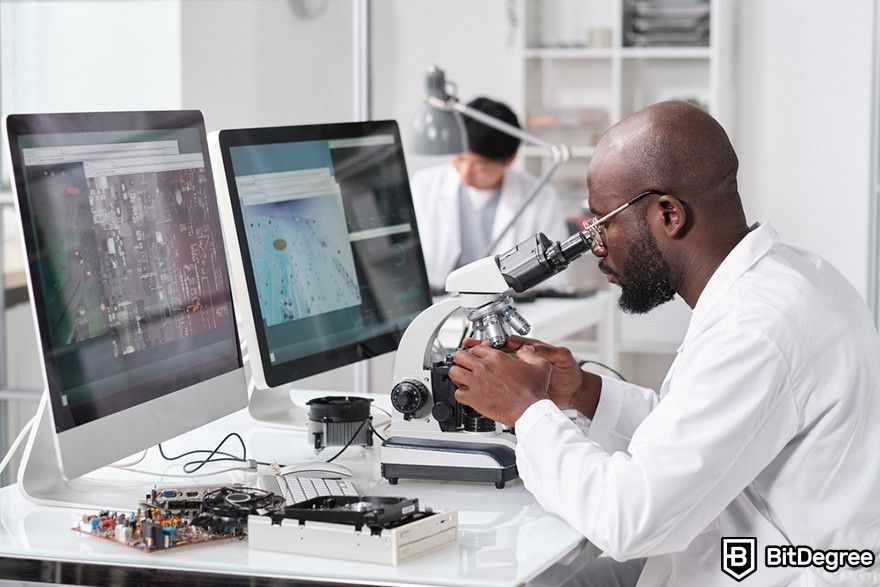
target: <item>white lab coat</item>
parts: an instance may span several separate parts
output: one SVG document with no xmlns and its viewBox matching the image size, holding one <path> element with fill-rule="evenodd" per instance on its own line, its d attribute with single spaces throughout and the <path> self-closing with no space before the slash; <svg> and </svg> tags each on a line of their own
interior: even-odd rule
<svg viewBox="0 0 880 587">
<path fill-rule="evenodd" d="M 638 585 L 716 585 L 730 587 L 735 581 L 720 572 L 721 537 L 757 537 L 758 571 L 742 582 L 747 585 L 880 585 L 880 561 L 869 570 L 826 572 L 811 568 L 767 568 L 764 563 L 766 545 L 804 545 L 824 549 L 869 549 L 880 554 L 880 341 L 865 303 L 851 285 L 823 259 L 780 243 L 774 230 L 766 225 L 753 230 L 719 266 L 696 303 L 684 342 L 657 396 L 652 390 L 604 378 L 599 405 L 592 422 L 579 427 L 546 399 L 530 407 L 517 422 L 517 467 L 524 482 L 545 508 L 559 515 L 616 560 L 648 557 Z"/>
<path fill-rule="evenodd" d="M 460 176 L 450 163 L 416 172 L 411 181 L 411 186 L 419 230 L 429 281 L 434 288 L 442 288 L 449 273 L 454 269 L 461 252 L 460 220 L 459 215 L 460 206 L 459 193 L 461 186 Z M 543 232 L 552 240 L 560 240 L 569 236 L 558 195 L 552 186 L 545 185 L 536 200 L 529 205 L 515 224 L 500 241 L 493 254 L 504 252 L 538 232 Z M 536 179 L 522 172 L 510 168 L 505 172 L 493 225 L 492 240 L 501 232 L 522 204 Z M 564 272 L 546 283 L 558 288 L 564 287 L 567 282 Z"/>
</svg>

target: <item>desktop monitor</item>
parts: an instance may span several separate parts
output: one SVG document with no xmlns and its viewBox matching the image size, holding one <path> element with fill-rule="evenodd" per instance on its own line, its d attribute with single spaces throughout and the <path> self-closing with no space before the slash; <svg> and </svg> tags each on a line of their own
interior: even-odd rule
<svg viewBox="0 0 880 587">
<path fill-rule="evenodd" d="M 63 479 L 72 479 L 245 407 L 248 400 L 203 119 L 199 111 L 165 111 L 9 115 L 5 123 L 28 270 L 28 282 L 39 339 L 46 387 L 42 428 L 30 447 L 28 467 L 41 472 L 30 480 L 51 496 L 64 495 L 64 488 L 44 487 L 53 471 L 46 439 L 54 443 Z"/>
<path fill-rule="evenodd" d="M 303 424 L 303 413 L 292 407 L 287 389 L 277 390 L 279 385 L 395 350 L 405 328 L 432 303 L 398 127 L 395 121 L 369 122 L 227 130 L 209 136 L 225 234 L 235 253 L 230 254 L 234 285 L 256 389 L 251 398 L 251 412 L 257 419 L 289 424 Z"/>
</svg>

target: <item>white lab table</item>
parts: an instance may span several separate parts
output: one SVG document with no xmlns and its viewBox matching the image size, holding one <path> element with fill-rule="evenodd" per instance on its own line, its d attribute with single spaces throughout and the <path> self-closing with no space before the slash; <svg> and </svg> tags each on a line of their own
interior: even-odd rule
<svg viewBox="0 0 880 587">
<path fill-rule="evenodd" d="M 440 585 L 501 587 L 524 584 L 538 577 L 538 584 L 557 584 L 558 577 L 540 574 L 558 561 L 573 560 L 578 567 L 597 555 L 594 547 L 558 517 L 543 510 L 518 479 L 499 491 L 493 485 L 404 480 L 394 487 L 379 476 L 379 446 L 372 449 L 351 448 L 337 460 L 355 473 L 354 481 L 362 494 L 418 497 L 421 506 L 441 510 L 456 509 L 459 513 L 459 542 L 394 566 L 251 550 L 246 541 L 233 540 L 145 553 L 70 530 L 87 510 L 35 505 L 23 498 L 15 485 L 0 489 L 0 578 L 81 584 L 111 584 L 124 583 L 257 585 L 300 584 Z M 199 448 L 212 448 L 231 430 L 243 434 L 250 458 L 287 463 L 314 458 L 303 431 L 258 426 L 243 411 L 163 444 L 167 454 Z M 180 474 L 180 466 L 161 460 L 155 447 L 138 467 L 147 470 Z M 144 489 L 159 479 L 113 468 L 97 472 L 100 478 L 143 479 Z M 256 483 L 255 473 L 224 473 L 218 478 L 199 478 L 198 483 L 235 482 Z M 301 402 L 327 392 L 295 392 Z M 161 483 L 190 483 L 194 481 L 165 478 Z M 385 417 L 378 413 L 373 417 L 379 430 Z M 387 407 L 388 396 L 376 396 L 377 403 Z M 238 454 L 236 443 L 228 443 L 224 449 Z M 230 463 L 217 463 L 218 469 Z"/>
</svg>

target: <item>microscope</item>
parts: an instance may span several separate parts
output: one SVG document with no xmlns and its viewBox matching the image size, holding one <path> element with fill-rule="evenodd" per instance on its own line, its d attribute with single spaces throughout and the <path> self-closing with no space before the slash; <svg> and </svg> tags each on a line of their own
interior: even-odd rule
<svg viewBox="0 0 880 587">
<path fill-rule="evenodd" d="M 393 486 L 400 478 L 490 482 L 500 489 L 509 481 L 518 478 L 515 456 L 516 437 L 511 431 L 503 430 L 500 424 L 457 402 L 454 397 L 455 385 L 447 376 L 452 363 L 451 354 L 439 361 L 434 361 L 432 352 L 440 329 L 449 316 L 460 309 L 464 311 L 475 339 L 489 341 L 493 348 L 504 348 L 509 334 L 526 335 L 532 328 L 515 307 L 510 292 L 523 293 L 567 268 L 571 262 L 591 249 L 597 226 L 591 225 L 561 242 L 553 242 L 541 232 L 503 253 L 475 261 L 452 272 L 446 280 L 446 289 L 451 295 L 422 311 L 404 331 L 396 357 L 391 401 L 395 411 L 392 418 L 391 435 L 383 442 L 381 454 L 381 473 Z"/>
</svg>

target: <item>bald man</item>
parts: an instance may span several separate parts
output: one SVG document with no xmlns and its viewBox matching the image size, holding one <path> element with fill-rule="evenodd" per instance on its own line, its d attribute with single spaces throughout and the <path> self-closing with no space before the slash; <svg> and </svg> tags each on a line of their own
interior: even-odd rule
<svg viewBox="0 0 880 587">
<path fill-rule="evenodd" d="M 867 306 L 852 286 L 822 258 L 783 244 L 769 224 L 748 226 L 737 189 L 737 157 L 723 128 L 705 112 L 681 102 L 663 102 L 636 113 L 609 130 L 598 145 L 587 175 L 591 210 L 598 218 L 630 203 L 601 226 L 593 249 L 608 280 L 621 287 L 620 307 L 627 312 L 644 313 L 678 295 L 693 309 L 687 334 L 659 392 L 581 371 L 569 350 L 529 339 L 512 338 L 506 349 L 498 350 L 469 341 L 456 355 L 449 376 L 457 384 L 456 399 L 487 416 L 516 428 L 518 474 L 544 507 L 560 516 L 622 565 L 603 565 L 600 584 L 635 583 L 642 585 L 732 585 L 734 576 L 756 585 L 880 584 L 880 392 L 880 342 Z M 817 565 L 795 566 L 788 553 L 794 545 L 820 550 L 851 550 L 854 555 L 828 554 Z M 576 407 L 580 417 L 573 423 L 559 408 Z M 579 581 L 589 585 L 590 564 Z M 757 539 L 733 544 L 723 538 Z"/>
</svg>

